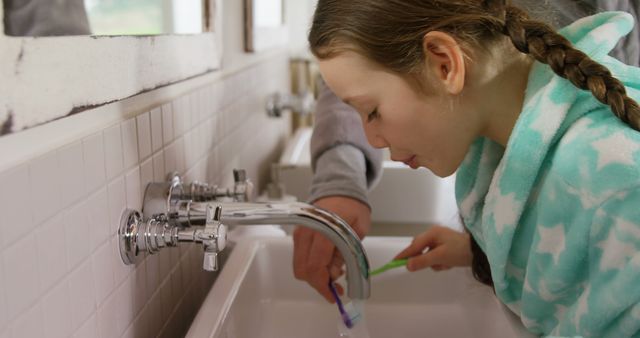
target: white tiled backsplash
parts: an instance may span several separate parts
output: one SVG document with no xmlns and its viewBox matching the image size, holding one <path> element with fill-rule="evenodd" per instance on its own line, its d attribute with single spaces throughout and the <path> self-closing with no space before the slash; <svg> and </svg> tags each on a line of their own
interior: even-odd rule
<svg viewBox="0 0 640 338">
<path fill-rule="evenodd" d="M 178 337 L 184 334 L 216 275 L 201 271 L 202 257 L 201 248 L 195 245 L 165 250 L 158 255 L 148 256 L 136 266 L 125 266 L 120 259 L 116 234 L 122 211 L 128 207 L 140 210 L 144 188 L 148 182 L 164 180 L 167 173 L 177 170 L 185 175 L 187 181 L 198 180 L 231 185 L 231 169 L 241 166 L 260 185 L 260 179 L 266 177 L 270 161 L 274 160 L 288 133 L 289 119 L 270 120 L 264 112 L 263 103 L 267 93 L 289 90 L 288 65 L 284 57 L 280 55 L 143 113 L 135 117 L 105 128 L 100 132 L 69 144 L 0 173 L 0 338 L 115 337 Z"/>
</svg>

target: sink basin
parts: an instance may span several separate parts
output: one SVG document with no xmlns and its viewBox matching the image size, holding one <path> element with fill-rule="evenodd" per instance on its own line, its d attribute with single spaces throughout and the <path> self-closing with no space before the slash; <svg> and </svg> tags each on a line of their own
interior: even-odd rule
<svg viewBox="0 0 640 338">
<path fill-rule="evenodd" d="M 369 203 L 372 207 L 372 220 L 374 224 L 373 231 L 380 234 L 401 234 L 407 236 L 419 232 L 425 224 L 437 224 L 462 227 L 458 223 L 458 210 L 455 199 L 455 177 L 440 178 L 428 170 L 423 168 L 415 170 L 404 164 L 390 160 L 388 149 L 384 149 L 385 159 L 382 164 L 384 169 L 378 183 L 368 194 Z M 308 201 L 313 174 L 311 167 L 310 150 L 311 128 L 299 128 L 288 141 L 279 161 L 279 180 L 285 187 L 288 194 L 292 194 L 300 201 Z M 400 201 L 404 203 L 389 203 L 389 201 Z"/>
<path fill-rule="evenodd" d="M 336 305 L 329 304 L 308 285 L 294 278 L 291 267 L 293 246 L 291 236 L 243 239 L 237 243 L 224 267 L 198 313 L 186 337 L 244 338 L 323 337 L 339 337 L 338 324 L 339 317 Z M 425 270 L 411 273 L 402 267 L 371 278 L 371 298 L 365 302 L 365 320 L 361 322 L 368 331 L 371 338 L 426 337 L 534 337 L 521 326 L 517 317 L 499 303 L 489 288 L 473 280 L 469 270 L 460 268 L 439 272 Z M 412 240 L 408 237 L 371 237 L 363 240 L 372 267 L 377 267 L 387 262 Z"/>
</svg>

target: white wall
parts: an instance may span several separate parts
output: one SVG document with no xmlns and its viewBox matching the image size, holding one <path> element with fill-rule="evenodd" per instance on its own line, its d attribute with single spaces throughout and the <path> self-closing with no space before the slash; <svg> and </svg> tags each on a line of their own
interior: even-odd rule
<svg viewBox="0 0 640 338">
<path fill-rule="evenodd" d="M 4 31 L 4 24 L 0 24 L 0 35 L 3 35 Z M 3 6 L 0 6 L 0 18 L 4 18 L 3 10 Z"/>
<path fill-rule="evenodd" d="M 116 233 L 121 213 L 126 208 L 140 208 L 145 184 L 152 180 L 162 180 L 168 172 L 175 170 L 185 173 L 188 178 L 230 185 L 232 168 L 243 167 L 261 184 L 271 161 L 276 159 L 289 130 L 289 119 L 272 120 L 266 117 L 263 106 L 264 97 L 271 92 L 289 90 L 289 79 L 286 47 L 258 55 L 244 55 L 242 51 L 239 1 L 225 1 L 225 69 L 221 72 L 193 79 L 1 138 L 0 143 L 9 142 L 18 149 L 29 149 L 29 155 L 25 161 L 5 164 L 6 170 L 0 171 L 0 262 L 0 338 L 41 337 L 178 337 L 184 333 L 213 280 L 212 274 L 201 271 L 201 249 L 195 245 L 169 249 L 158 255 L 148 256 L 136 266 L 124 266 L 119 257 Z M 72 137 L 66 136 L 73 128 L 87 131 Z M 50 144 L 50 139 L 60 143 Z"/>
<path fill-rule="evenodd" d="M 290 40 L 289 47 L 289 53 L 294 57 L 311 57 L 308 48 L 307 37 L 310 27 L 317 0 L 286 0 L 286 20 L 289 26 L 289 36 Z"/>
</svg>

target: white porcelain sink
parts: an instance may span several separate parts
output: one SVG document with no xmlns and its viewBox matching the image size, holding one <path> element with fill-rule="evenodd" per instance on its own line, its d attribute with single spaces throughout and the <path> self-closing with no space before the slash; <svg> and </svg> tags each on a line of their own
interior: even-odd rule
<svg viewBox="0 0 640 338">
<path fill-rule="evenodd" d="M 308 285 L 295 279 L 292 272 L 292 241 L 290 237 L 245 239 L 237 244 L 198 313 L 187 335 L 191 338 L 199 337 L 234 338 L 338 337 L 338 311 L 336 305 L 328 304 Z M 365 322 L 371 338 L 434 337 L 534 337 L 523 329 L 516 317 L 498 302 L 490 289 L 473 280 L 468 269 L 452 269 L 444 272 L 422 271 L 411 273 L 402 267 L 372 278 L 371 297 L 365 304 Z M 410 242 L 410 237 L 371 237 L 363 241 L 372 267 L 378 267 L 389 260 Z"/>
</svg>

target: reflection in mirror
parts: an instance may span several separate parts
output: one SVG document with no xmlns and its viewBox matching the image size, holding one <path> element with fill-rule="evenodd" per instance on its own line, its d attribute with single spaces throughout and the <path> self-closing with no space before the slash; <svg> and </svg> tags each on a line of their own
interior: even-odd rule
<svg viewBox="0 0 640 338">
<path fill-rule="evenodd" d="M 168 34 L 194 34 L 203 32 L 203 4 L 201 0 L 84 0 L 93 35 L 145 35 Z"/>
<path fill-rule="evenodd" d="M 253 22 L 256 27 L 277 27 L 283 24 L 283 15 L 282 0 L 254 0 L 253 3 L 254 8 L 253 9 L 254 20 Z"/>
<path fill-rule="evenodd" d="M 5 15 L 5 34 L 15 36 L 49 36 L 72 35 L 147 35 L 170 34 L 197 34 L 207 30 L 204 20 L 206 1 L 199 0 L 47 0 L 3 0 Z"/>
<path fill-rule="evenodd" d="M 288 35 L 283 10 L 283 0 L 245 0 L 245 50 L 248 52 L 257 52 L 287 43 Z"/>
</svg>

